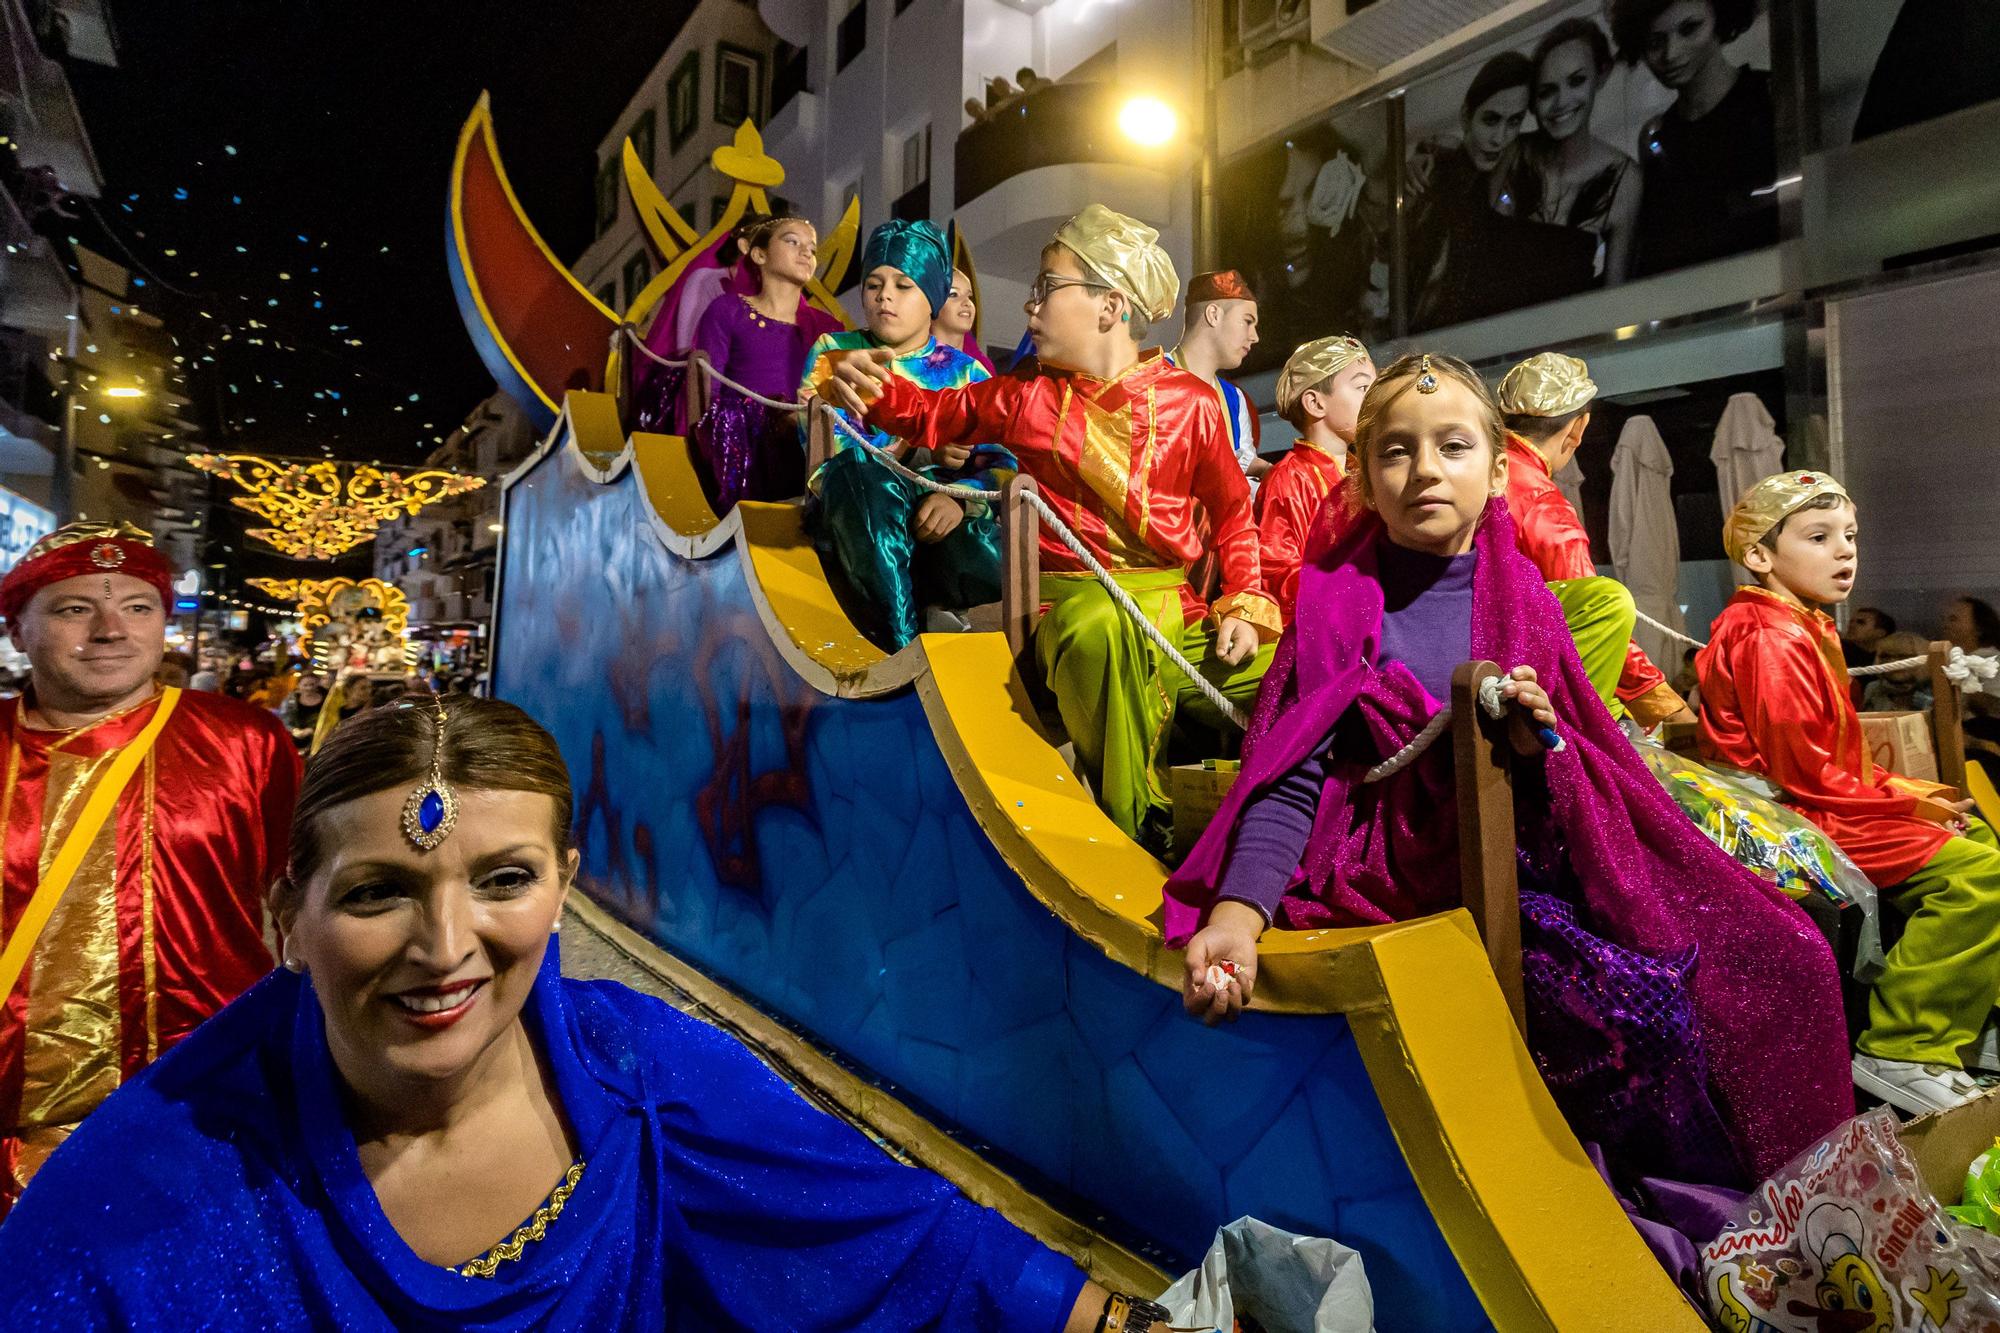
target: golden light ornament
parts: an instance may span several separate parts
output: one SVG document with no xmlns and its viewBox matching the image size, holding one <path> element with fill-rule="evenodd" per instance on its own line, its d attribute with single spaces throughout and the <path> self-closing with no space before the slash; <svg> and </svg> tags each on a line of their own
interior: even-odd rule
<svg viewBox="0 0 2000 1333">
<path fill-rule="evenodd" d="M 434 469 L 405 474 L 368 464 L 355 465 L 343 475 L 343 465 L 328 461 L 306 463 L 241 454 L 190 455 L 189 463 L 201 471 L 232 481 L 248 492 L 231 502 L 263 519 L 271 526 L 249 529 L 247 534 L 266 542 L 284 554 L 299 559 L 330 559 L 371 539 L 383 523 L 414 515 L 432 503 L 484 487 L 485 479 Z"/>
<path fill-rule="evenodd" d="M 395 585 L 375 578 L 287 579 L 257 577 L 244 580 L 248 585 L 279 600 L 294 603 L 301 630 L 300 652 L 317 664 L 320 654 L 319 631 L 337 621 L 352 626 L 361 612 L 372 609 L 380 612 L 383 632 L 391 642 L 401 642 L 407 626 L 410 608 L 404 593 Z M 357 636 L 351 628 L 344 638 L 349 643 Z"/>
</svg>

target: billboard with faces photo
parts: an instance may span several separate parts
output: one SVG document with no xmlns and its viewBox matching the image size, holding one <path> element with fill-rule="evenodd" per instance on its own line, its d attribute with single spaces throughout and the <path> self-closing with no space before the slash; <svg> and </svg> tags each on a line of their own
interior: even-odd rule
<svg viewBox="0 0 2000 1333">
<path fill-rule="evenodd" d="M 1450 325 L 1775 244 L 1777 237 L 1775 132 L 1767 22 L 1756 0 L 1595 0 L 1570 6 L 1408 89 L 1404 102 L 1406 140 L 1412 147 L 1405 169 L 1408 298 L 1413 331 Z"/>
<path fill-rule="evenodd" d="M 1222 170 L 1217 195 L 1218 249 L 1222 264 L 1242 272 L 1259 302 L 1259 342 L 1240 370 L 1244 373 L 1278 367 L 1298 344 L 1330 333 L 1346 333 L 1368 342 L 1387 335 L 1389 306 L 1390 206 L 1387 103 L 1378 103 L 1296 125 L 1278 141 L 1231 160 Z"/>
</svg>

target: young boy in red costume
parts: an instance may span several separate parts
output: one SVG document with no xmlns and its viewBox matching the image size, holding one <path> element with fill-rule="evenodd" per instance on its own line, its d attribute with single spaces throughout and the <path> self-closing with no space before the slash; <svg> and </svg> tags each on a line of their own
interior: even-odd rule
<svg viewBox="0 0 2000 1333">
<path fill-rule="evenodd" d="M 1840 604 L 1852 591 L 1857 568 L 1855 507 L 1839 483 L 1823 473 L 1804 471 L 1767 477 L 1741 499 L 1724 526 L 1727 552 L 1759 581 L 1739 589 L 1713 625 L 1710 645 L 1696 657 L 1703 703 L 1700 738 L 1706 756 L 1767 775 L 1784 789 L 1784 801 L 1820 826 L 1878 885 L 1908 923 L 1870 997 L 1868 1026 L 1858 1040 L 1853 1065 L 1856 1086 L 1912 1114 L 1949 1108 L 1980 1091 L 1963 1071 L 1961 1051 L 1975 1040 L 2000 994 L 2000 844 L 1953 789 L 1908 779 L 1874 767 L 1862 735 L 1834 622 L 1819 606 Z"/>
<path fill-rule="evenodd" d="M 829 397 L 880 430 L 935 452 L 954 467 L 972 442 L 997 442 L 1012 452 L 1047 502 L 1150 621 L 1224 696 L 1245 707 L 1253 699 L 1282 628 L 1276 606 L 1263 591 L 1247 480 L 1232 453 L 1219 397 L 1204 381 L 1143 347 L 1147 331 L 1172 313 L 1179 280 L 1152 227 L 1092 204 L 1061 227 L 1044 250 L 1026 308 L 1037 359 L 1001 377 L 957 389 L 927 390 L 889 373 L 881 350 L 842 360 L 827 387 Z M 1036 630 L 1035 654 L 1098 803 L 1123 832 L 1162 847 L 1171 826 L 1164 744 L 1177 715 L 1200 715 L 1219 725 L 1220 714 L 1190 680 L 1168 664 L 1070 549 L 1045 528 L 1040 541 L 1044 614 Z M 1207 607 L 1189 582 L 1187 567 L 1212 549 L 1217 558 L 1223 596 Z"/>
<path fill-rule="evenodd" d="M 1498 398 L 1507 432 L 1508 480 L 1506 501 L 1517 530 L 1517 544 L 1541 572 L 1560 603 L 1588 675 L 1614 716 L 1627 713 L 1648 730 L 1664 720 L 1693 721 L 1693 716 L 1659 670 L 1630 639 L 1637 613 L 1629 589 L 1596 573 L 1586 529 L 1552 478 L 1573 458 L 1581 444 L 1597 389 L 1583 360 L 1556 353 L 1540 353 L 1515 366 L 1501 381 Z"/>
<path fill-rule="evenodd" d="M 1361 342 L 1340 334 L 1300 346 L 1285 363 L 1276 385 L 1277 410 L 1299 433 L 1293 449 L 1267 475 L 1255 501 L 1264 590 L 1277 601 L 1286 623 L 1290 622 L 1306 540 L 1327 497 L 1349 471 L 1348 459 L 1361 402 L 1375 378 L 1376 370 Z"/>
</svg>

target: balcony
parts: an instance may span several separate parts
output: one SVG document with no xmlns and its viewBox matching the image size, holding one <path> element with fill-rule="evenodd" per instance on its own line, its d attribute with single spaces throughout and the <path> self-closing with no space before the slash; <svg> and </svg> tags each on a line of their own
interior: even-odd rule
<svg viewBox="0 0 2000 1333">
<path fill-rule="evenodd" d="M 905 221 L 929 220 L 931 216 L 931 190 L 929 180 L 917 184 L 895 200 L 891 207 L 892 218 Z"/>
<path fill-rule="evenodd" d="M 962 207 L 1013 178 L 1041 168 L 1083 163 L 1126 164 L 1159 168 L 1161 154 L 1132 145 L 1116 128 L 1117 89 L 1109 83 L 1046 84 L 1004 106 L 997 114 L 963 129 L 955 143 L 954 207 Z"/>
</svg>

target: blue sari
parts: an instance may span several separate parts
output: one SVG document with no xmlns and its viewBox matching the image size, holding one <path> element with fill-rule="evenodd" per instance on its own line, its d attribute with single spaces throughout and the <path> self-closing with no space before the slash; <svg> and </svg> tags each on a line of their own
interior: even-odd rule
<svg viewBox="0 0 2000 1333">
<path fill-rule="evenodd" d="M 562 979 L 553 940 L 524 1012 L 587 1168 L 547 1235 L 490 1278 L 468 1278 L 420 1259 L 392 1228 L 362 1170 L 310 979 L 277 970 L 105 1102 L 40 1171 L 0 1232 L 0 1328 L 267 1329 L 281 1324 L 344 1329 L 898 1329 L 1060 1330 L 1085 1280 L 1076 1267 L 927 1171 L 901 1166 L 852 1128 L 809 1105 L 728 1036 L 616 983 Z"/>
</svg>

